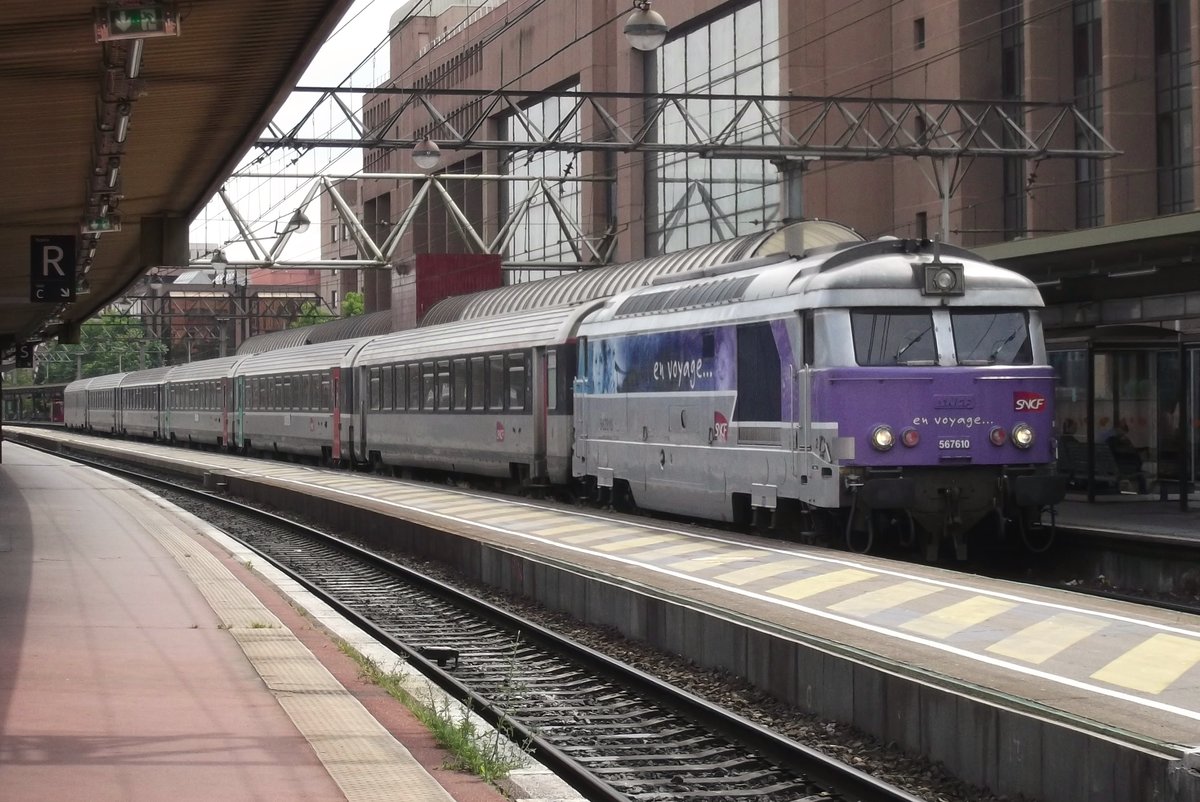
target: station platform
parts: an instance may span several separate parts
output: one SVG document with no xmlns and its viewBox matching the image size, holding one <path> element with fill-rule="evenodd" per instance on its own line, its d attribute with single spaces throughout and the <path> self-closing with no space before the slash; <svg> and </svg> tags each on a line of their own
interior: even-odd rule
<svg viewBox="0 0 1200 802">
<path fill-rule="evenodd" d="M 359 678 L 358 666 L 342 654 L 321 625 L 302 616 L 257 574 L 210 539 L 199 521 L 124 481 L 9 442 L 4 445 L 0 476 L 0 795 L 5 800 L 403 800 L 407 802 L 504 802 L 504 795 L 477 778 L 440 768 L 445 757 L 423 726 L 398 702 Z"/>
<path fill-rule="evenodd" d="M 1176 539 L 1182 542 L 1195 542 L 1200 548 L 1200 502 L 1193 501 L 1187 510 L 1180 510 L 1177 496 L 1167 501 L 1153 497 L 1107 496 L 1088 503 L 1087 498 L 1070 496 L 1057 506 L 1057 522 L 1062 525 L 1119 535 L 1129 535 L 1155 538 Z"/>
<path fill-rule="evenodd" d="M 132 454 L 143 463 L 218 482 L 235 495 L 293 511 L 356 535 L 370 545 L 457 566 L 467 577 L 690 660 L 697 665 L 745 678 L 763 692 L 823 719 L 842 722 L 946 766 L 955 776 L 1001 795 L 1068 802 L 1189 801 L 1200 799 L 1200 616 L 966 573 L 948 567 L 899 562 L 762 537 L 363 474 L 58 432 L 5 433 L 99 454 Z M 1191 513 L 1165 521 L 1131 511 L 1126 525 L 1150 524 L 1165 531 L 1187 528 Z M 1066 526 L 1080 519 L 1069 504 L 1058 519 Z"/>
</svg>

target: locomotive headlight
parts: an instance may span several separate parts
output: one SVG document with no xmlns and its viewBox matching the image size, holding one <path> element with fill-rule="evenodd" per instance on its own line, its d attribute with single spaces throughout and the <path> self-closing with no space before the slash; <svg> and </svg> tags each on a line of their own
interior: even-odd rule
<svg viewBox="0 0 1200 802">
<path fill-rule="evenodd" d="M 1013 427 L 1011 436 L 1014 444 L 1018 447 L 1024 449 L 1031 447 L 1035 439 L 1033 429 L 1028 424 L 1022 423 L 1018 423 Z"/>
<path fill-rule="evenodd" d="M 891 428 L 885 425 L 880 425 L 873 430 L 871 436 L 871 443 L 872 447 L 879 451 L 889 451 L 893 446 L 895 441 L 895 437 Z"/>
<path fill-rule="evenodd" d="M 920 434 L 916 429 L 910 428 L 904 430 L 901 435 L 901 441 L 904 446 L 910 448 L 915 447 L 920 441 Z"/>
<path fill-rule="evenodd" d="M 991 429 L 989 437 L 991 443 L 996 446 L 1002 446 L 1006 442 L 1008 435 L 1004 428 L 999 426 L 996 426 Z"/>
<path fill-rule="evenodd" d="M 923 264 L 923 281 L 922 294 L 927 295 L 963 295 L 965 291 L 965 279 L 963 264 L 936 262 Z"/>
</svg>

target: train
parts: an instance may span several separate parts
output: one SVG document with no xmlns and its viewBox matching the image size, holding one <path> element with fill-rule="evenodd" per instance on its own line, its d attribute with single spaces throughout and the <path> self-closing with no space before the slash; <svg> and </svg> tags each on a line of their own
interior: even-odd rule
<svg viewBox="0 0 1200 802">
<path fill-rule="evenodd" d="M 887 237 L 741 261 L 670 276 L 602 298 L 367 337 L 85 379 L 66 386 L 64 422 L 70 429 L 394 473 L 495 481 L 533 492 L 570 492 L 607 505 L 734 524 L 808 542 L 829 542 L 861 553 L 895 545 L 929 559 L 966 559 L 972 542 L 1017 543 L 1038 551 L 1047 541 L 1045 517 L 1065 495 L 1066 481 L 1055 469 L 1054 376 L 1045 352 L 1038 288 L 1028 279 L 949 244 Z"/>
</svg>

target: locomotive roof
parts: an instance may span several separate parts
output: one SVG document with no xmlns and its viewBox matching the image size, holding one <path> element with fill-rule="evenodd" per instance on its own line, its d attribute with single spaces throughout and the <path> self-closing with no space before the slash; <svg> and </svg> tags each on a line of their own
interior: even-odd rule
<svg viewBox="0 0 1200 802">
<path fill-rule="evenodd" d="M 561 343 L 573 336 L 581 318 L 597 305 L 598 301 L 593 303 L 558 307 L 476 320 L 456 322 L 433 327 L 413 329 L 376 338 L 365 345 L 356 360 L 356 364 L 376 363 L 414 359 L 434 358 L 456 354 L 489 352 Z"/>
<path fill-rule="evenodd" d="M 647 286 L 656 280 L 755 258 L 787 255 L 789 243 L 800 242 L 806 251 L 839 243 L 862 242 L 862 237 L 852 230 L 831 221 L 806 220 L 789 224 L 779 228 L 621 264 L 592 268 L 557 277 L 509 285 L 468 295 L 452 296 L 434 305 L 420 321 L 422 327 L 469 319 L 495 316 L 540 308 L 571 305 L 612 296 L 633 288 Z"/>
<path fill-rule="evenodd" d="M 704 320 L 714 323 L 739 318 L 737 304 L 755 302 L 755 314 L 776 313 L 790 309 L 858 306 L 918 306 L 925 305 L 1042 307 L 1043 301 L 1033 282 L 1015 272 L 991 264 L 963 249 L 942 245 L 935 251 L 932 244 L 892 239 L 842 245 L 802 258 L 767 264 L 749 262 L 725 266 L 718 274 L 688 280 L 686 276 L 667 284 L 631 290 L 611 299 L 587 321 L 596 323 L 703 309 Z M 936 258 L 946 264 L 963 265 L 967 295 L 923 297 L 920 265 L 932 263 Z"/>
</svg>

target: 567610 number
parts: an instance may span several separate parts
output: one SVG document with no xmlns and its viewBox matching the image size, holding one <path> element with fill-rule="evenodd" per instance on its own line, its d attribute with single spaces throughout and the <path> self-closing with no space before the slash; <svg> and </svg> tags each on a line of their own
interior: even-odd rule
<svg viewBox="0 0 1200 802">
<path fill-rule="evenodd" d="M 942 438 L 938 440 L 938 448 L 943 450 L 958 449 L 970 449 L 970 439 L 962 439 Z"/>
</svg>

